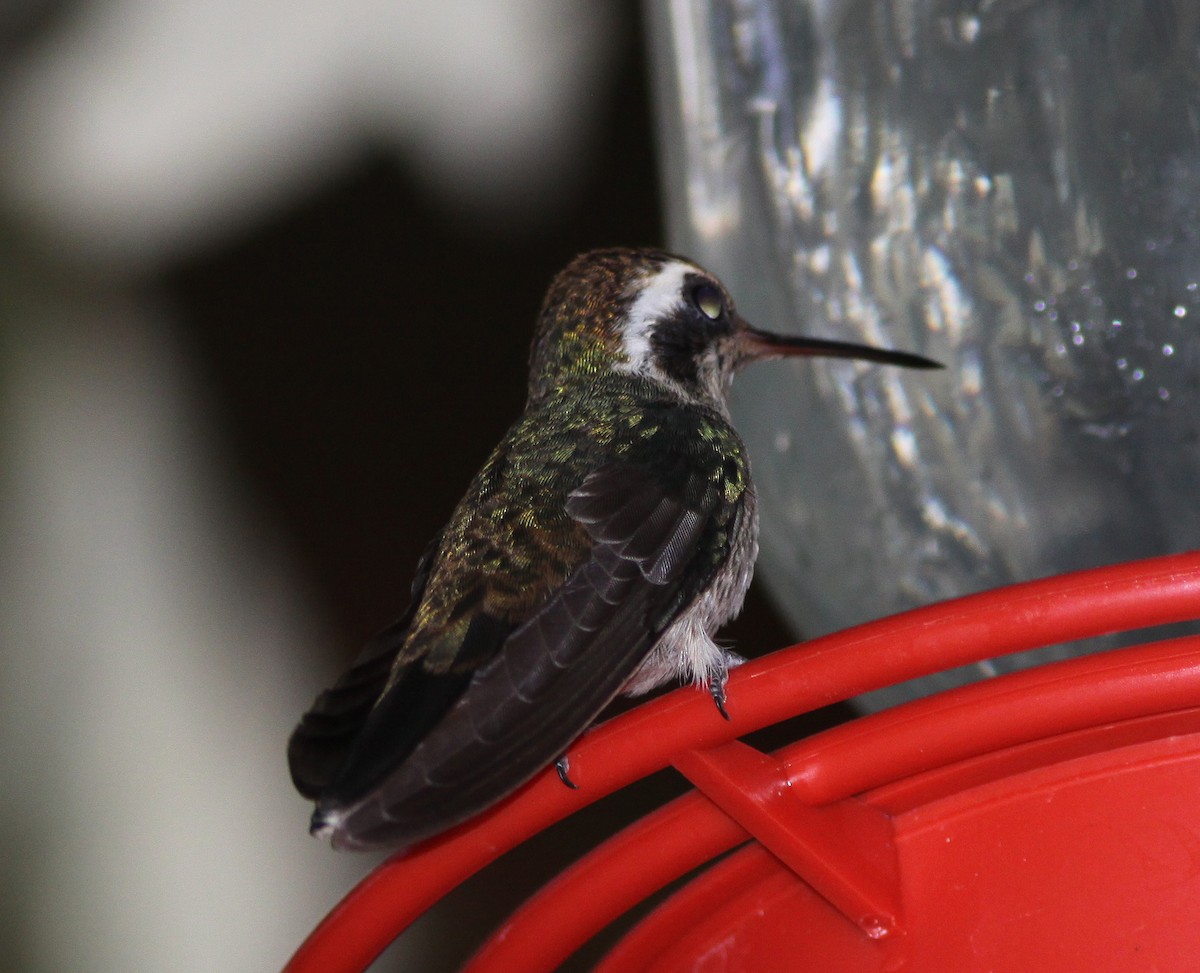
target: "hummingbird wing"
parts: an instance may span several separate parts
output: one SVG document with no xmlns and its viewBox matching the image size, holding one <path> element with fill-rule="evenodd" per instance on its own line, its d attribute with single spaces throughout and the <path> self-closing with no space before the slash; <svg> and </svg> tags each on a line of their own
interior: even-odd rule
<svg viewBox="0 0 1200 973">
<path fill-rule="evenodd" d="M 690 441 L 673 429 L 689 410 L 674 409 L 657 427 L 663 435 L 654 465 L 635 461 L 608 462 L 590 474 L 565 500 L 565 513 L 586 533 L 590 546 L 581 562 L 539 608 L 520 624 L 510 625 L 477 608 L 466 630 L 476 661 L 487 657 L 486 644 L 497 646 L 491 658 L 478 665 L 434 724 L 422 729 L 419 742 L 397 760 L 396 729 L 413 724 L 408 681 L 429 679 L 417 664 L 405 666 L 364 722 L 349 758 L 319 802 L 313 829 L 330 831 L 337 847 L 364 847 L 393 842 L 411 843 L 460 822 L 505 796 L 561 754 L 619 691 L 668 626 L 703 591 L 727 557 L 741 507 L 737 501 L 747 481 L 739 440 L 733 463 L 712 442 L 709 449 L 663 450 L 665 444 Z M 657 437 L 647 437 L 642 447 L 653 451 Z"/>
</svg>

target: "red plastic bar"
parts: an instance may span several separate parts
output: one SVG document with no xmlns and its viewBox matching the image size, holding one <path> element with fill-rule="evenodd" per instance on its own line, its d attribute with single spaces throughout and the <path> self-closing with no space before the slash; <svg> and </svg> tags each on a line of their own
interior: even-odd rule
<svg viewBox="0 0 1200 973">
<path fill-rule="evenodd" d="M 1190 707 L 1200 701 L 1200 636 L 1190 636 L 1119 651 L 1080 657 L 943 692 L 837 726 L 814 737 L 789 753 L 787 773 L 791 789 L 809 805 L 827 804 L 936 767 L 948 765 L 976 755 L 1102 723 L 1116 722 Z"/>
<path fill-rule="evenodd" d="M 821 806 L 808 805 L 788 785 L 788 765 L 735 740 L 718 748 L 678 754 L 673 764 L 697 789 L 873 939 L 889 936 L 902 926 L 900 884 L 892 818 L 854 797 Z"/>
<path fill-rule="evenodd" d="M 869 799 L 871 805 L 890 815 L 901 814 L 942 797 L 1033 769 L 1055 763 L 1177 736 L 1200 734 L 1200 706 L 1166 713 L 1158 713 L 1121 722 L 1089 727 L 1052 737 L 1035 740 L 921 772 L 913 776 L 888 783 L 870 792 Z"/>
<path fill-rule="evenodd" d="M 285 968 L 288 973 L 354 973 L 363 969 L 429 905 L 504 852 L 570 813 L 668 764 L 671 755 L 685 749 L 712 747 L 798 713 L 939 670 L 1059 642 L 1200 617 L 1200 553 L 1187 553 L 1086 571 L 1007 587 L 912 611 L 817 639 L 744 665 L 732 673 L 729 686 L 730 722 L 718 718 L 707 695 L 686 689 L 655 700 L 584 735 L 570 751 L 572 778 L 581 789 L 569 792 L 549 769 L 516 795 L 464 827 L 388 860 L 356 887 L 312 933 Z"/>
</svg>

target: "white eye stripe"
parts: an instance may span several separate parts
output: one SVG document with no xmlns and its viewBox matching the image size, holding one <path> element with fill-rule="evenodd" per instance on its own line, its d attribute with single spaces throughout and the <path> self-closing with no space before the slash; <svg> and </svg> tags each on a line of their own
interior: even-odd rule
<svg viewBox="0 0 1200 973">
<path fill-rule="evenodd" d="M 623 348 L 629 360 L 628 369 L 637 370 L 651 360 L 651 350 L 649 340 L 654 324 L 666 318 L 683 306 L 683 284 L 686 276 L 696 272 L 697 268 L 681 261 L 671 261 L 653 273 L 646 275 L 638 289 L 638 293 L 629 310 L 622 337 Z"/>
</svg>

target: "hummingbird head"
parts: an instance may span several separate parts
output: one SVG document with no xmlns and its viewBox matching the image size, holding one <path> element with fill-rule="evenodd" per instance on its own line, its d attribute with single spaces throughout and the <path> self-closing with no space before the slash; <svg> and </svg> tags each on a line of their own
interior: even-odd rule
<svg viewBox="0 0 1200 973">
<path fill-rule="evenodd" d="M 610 249 L 580 255 L 555 278 L 544 302 L 531 352 L 529 394 L 532 402 L 579 377 L 615 371 L 639 376 L 686 400 L 721 406 L 725 400 L 734 374 L 749 362 L 791 356 L 843 357 L 917 368 L 940 368 L 940 364 L 921 356 L 845 342 L 776 334 L 756 329 L 739 316 L 729 293 L 715 276 L 688 259 L 662 251 L 643 249 Z"/>
</svg>

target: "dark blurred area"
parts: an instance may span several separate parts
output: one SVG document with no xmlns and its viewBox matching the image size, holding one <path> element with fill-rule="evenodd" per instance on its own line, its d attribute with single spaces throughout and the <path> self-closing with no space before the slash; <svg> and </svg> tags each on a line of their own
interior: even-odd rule
<svg viewBox="0 0 1200 973">
<path fill-rule="evenodd" d="M 559 209 L 503 234 L 461 212 L 449 213 L 392 153 L 370 152 L 340 178 L 245 233 L 167 269 L 164 283 L 216 399 L 237 461 L 272 516 L 278 518 L 344 641 L 329 650 L 344 658 L 403 608 L 416 560 L 523 403 L 527 345 L 544 290 L 555 272 L 577 253 L 604 245 L 664 244 L 645 54 L 636 4 L 626 3 L 618 59 L 606 90 L 595 92 L 603 103 L 602 124 L 578 187 Z M 750 653 L 790 641 L 762 599 L 753 596 L 732 637 Z"/>
</svg>

